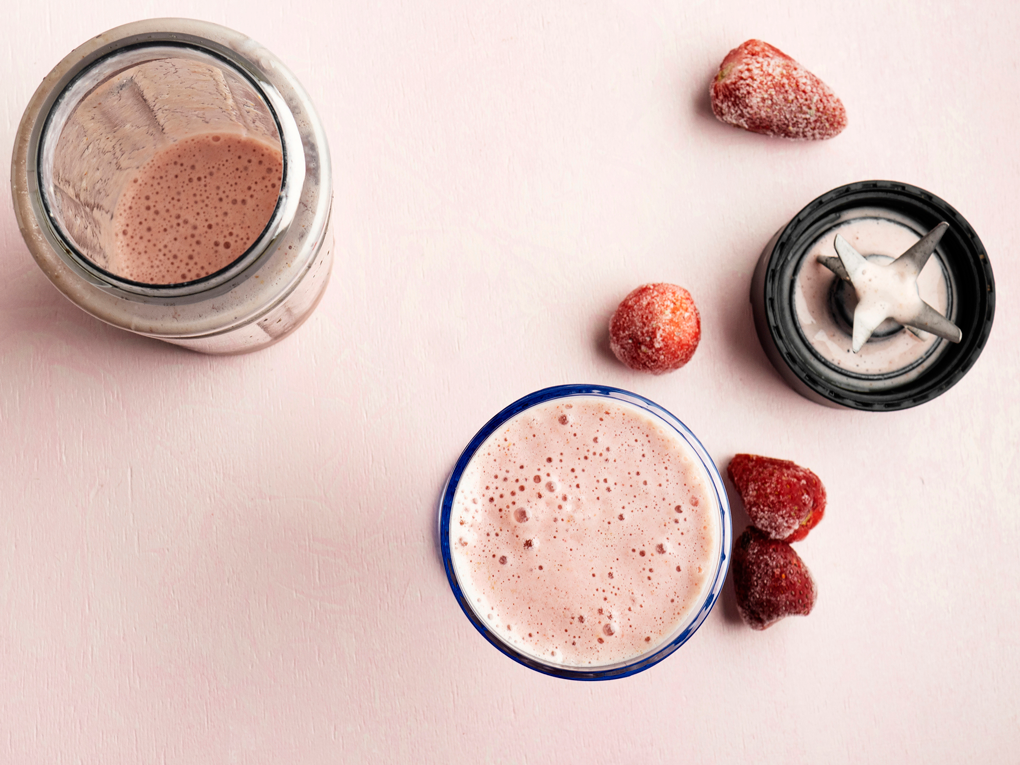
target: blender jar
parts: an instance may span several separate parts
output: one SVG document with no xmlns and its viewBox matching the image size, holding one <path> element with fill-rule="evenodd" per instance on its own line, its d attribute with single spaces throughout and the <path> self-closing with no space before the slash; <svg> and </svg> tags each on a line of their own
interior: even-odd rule
<svg viewBox="0 0 1020 765">
<path fill-rule="evenodd" d="M 206 353 L 239 353 L 263 348 L 293 332 L 312 313 L 327 285 L 332 259 L 332 181 L 326 136 L 307 95 L 294 77 L 269 51 L 240 33 L 210 23 L 181 19 L 156 19 L 127 24 L 93 38 L 68 55 L 43 81 L 27 107 L 17 134 L 12 164 L 13 199 L 18 222 L 27 245 L 44 273 L 63 294 L 86 312 L 116 327 Z M 175 269 L 171 277 L 143 279 L 123 267 L 118 257 L 117 205 L 142 170 L 169 149 L 211 136 L 254 145 L 277 160 L 278 175 L 249 239 L 230 251 L 219 249 L 219 260 L 202 270 Z M 193 205 L 212 209 L 217 201 L 198 196 Z"/>
</svg>

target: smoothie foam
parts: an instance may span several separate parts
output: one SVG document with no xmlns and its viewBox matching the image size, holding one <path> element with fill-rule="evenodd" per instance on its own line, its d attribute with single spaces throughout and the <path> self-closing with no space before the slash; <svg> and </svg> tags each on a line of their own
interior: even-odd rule
<svg viewBox="0 0 1020 765">
<path fill-rule="evenodd" d="M 281 187 L 283 159 L 279 148 L 257 138 L 235 133 L 212 133 L 192 136 L 165 146 L 140 168 L 122 192 L 114 212 L 115 246 L 107 270 L 125 279 L 148 284 L 175 284 L 199 279 L 219 271 L 238 259 L 259 237 L 274 212 Z"/>
<path fill-rule="evenodd" d="M 627 661 L 660 647 L 693 613 L 712 585 L 720 555 L 721 534 L 719 508 L 708 474 L 693 449 L 671 428 L 632 404 L 596 396 L 572 396 L 537 404 L 502 424 L 475 452 L 459 480 L 450 518 L 451 557 L 462 592 L 481 621 L 503 641 L 545 663 L 592 668 Z"/>
</svg>

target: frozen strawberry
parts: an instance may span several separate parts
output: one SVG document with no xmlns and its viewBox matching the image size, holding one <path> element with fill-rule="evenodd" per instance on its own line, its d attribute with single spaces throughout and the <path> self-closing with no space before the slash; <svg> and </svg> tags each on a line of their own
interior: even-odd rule
<svg viewBox="0 0 1020 765">
<path fill-rule="evenodd" d="M 738 453 L 729 463 L 728 472 L 754 526 L 773 539 L 791 542 L 802 540 L 823 517 L 826 503 L 826 492 L 819 478 L 813 472 L 790 461 Z"/>
<path fill-rule="evenodd" d="M 611 349 L 618 359 L 631 369 L 659 374 L 679 369 L 691 359 L 699 343 L 701 334 L 700 315 L 691 295 L 686 289 L 671 284 L 657 283 L 642 285 L 631 292 L 619 305 L 610 322 Z"/>
<path fill-rule="evenodd" d="M 809 571 L 799 556 L 788 543 L 770 539 L 758 529 L 749 526 L 735 542 L 731 566 L 738 608 L 744 622 L 754 629 L 763 630 L 788 615 L 809 615 L 816 599 L 816 587 Z"/>
<path fill-rule="evenodd" d="M 768 43 L 751 39 L 729 53 L 721 64 L 710 91 L 713 112 L 721 121 L 754 132 L 798 140 L 828 139 L 838 135 L 847 125 L 845 109 L 841 101 L 826 84 L 796 61 Z"/>
</svg>

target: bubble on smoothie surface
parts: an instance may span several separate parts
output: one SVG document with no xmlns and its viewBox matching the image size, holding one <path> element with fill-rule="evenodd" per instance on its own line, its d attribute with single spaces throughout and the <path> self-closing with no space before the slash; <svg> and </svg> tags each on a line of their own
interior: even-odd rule
<svg viewBox="0 0 1020 765">
<path fill-rule="evenodd" d="M 717 554 L 719 520 L 708 477 L 687 444 L 649 415 L 632 406 L 593 397 L 571 397 L 569 406 L 561 399 L 531 407 L 502 425 L 480 446 L 461 477 L 451 513 L 451 535 L 467 544 L 451 546 L 455 569 L 466 597 L 479 614 L 494 614 L 490 627 L 505 641 L 534 656 L 562 665 L 593 666 L 629 659 L 656 649 L 690 613 L 711 583 Z"/>
<path fill-rule="evenodd" d="M 243 135 L 226 133 L 197 135 L 177 141 L 159 151 L 137 171 L 122 193 L 114 211 L 115 243 L 108 270 L 127 280 L 156 285 L 177 284 L 202 278 L 221 270 L 243 255 L 261 234 L 276 208 L 282 181 L 283 160 L 280 149 L 261 140 Z"/>
</svg>

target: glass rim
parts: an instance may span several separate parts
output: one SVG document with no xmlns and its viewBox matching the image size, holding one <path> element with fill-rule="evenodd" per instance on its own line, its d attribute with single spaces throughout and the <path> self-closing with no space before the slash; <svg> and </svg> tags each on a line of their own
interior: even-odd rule
<svg viewBox="0 0 1020 765">
<path fill-rule="evenodd" d="M 568 384 L 544 388 L 517 399 L 488 420 L 469 442 L 459 456 L 442 492 L 439 517 L 439 545 L 448 582 L 461 609 L 478 632 L 499 651 L 520 664 L 538 672 L 555 677 L 583 681 L 597 681 L 621 678 L 639 673 L 662 661 L 690 639 L 711 612 L 721 593 L 728 571 L 732 547 L 732 521 L 728 498 L 719 470 L 700 441 L 688 427 L 665 408 L 638 394 L 610 386 L 586 384 Z M 507 643 L 481 620 L 465 597 L 454 568 L 450 540 L 450 528 L 453 503 L 462 475 L 477 451 L 499 427 L 525 410 L 549 401 L 583 396 L 610 399 L 637 407 L 668 426 L 691 447 L 706 473 L 719 511 L 718 559 L 712 581 L 704 588 L 698 601 L 667 640 L 648 652 L 623 661 L 592 667 L 580 667 L 546 662 Z"/>
<path fill-rule="evenodd" d="M 46 112 L 39 134 L 36 158 L 36 175 L 40 180 L 46 177 L 44 162 L 51 160 L 64 125 L 74 111 L 89 95 L 97 84 L 80 94 L 73 92 L 88 76 L 105 66 L 113 66 L 109 72 L 104 72 L 100 84 L 122 72 L 155 60 L 166 58 L 171 51 L 181 53 L 182 57 L 207 58 L 215 65 L 228 68 L 251 87 L 273 120 L 282 156 L 281 184 L 273 210 L 255 241 L 236 258 L 219 270 L 196 279 L 164 284 L 155 284 L 128 279 L 103 268 L 85 255 L 71 238 L 54 212 L 47 184 L 39 183 L 39 194 L 45 221 L 76 265 L 93 276 L 125 291 L 153 297 L 178 297 L 211 290 L 247 269 L 261 256 L 273 231 L 278 227 L 287 190 L 294 183 L 288 179 L 289 161 L 285 130 L 269 92 L 279 101 L 280 96 L 271 83 L 260 80 L 242 58 L 228 55 L 217 47 L 190 40 L 152 39 L 128 43 L 109 51 L 82 66 L 60 90 Z M 142 56 L 123 67 L 116 67 L 117 59 L 151 51 L 156 54 L 151 58 Z M 55 117 L 65 105 L 69 108 L 60 124 L 54 124 Z"/>
</svg>

